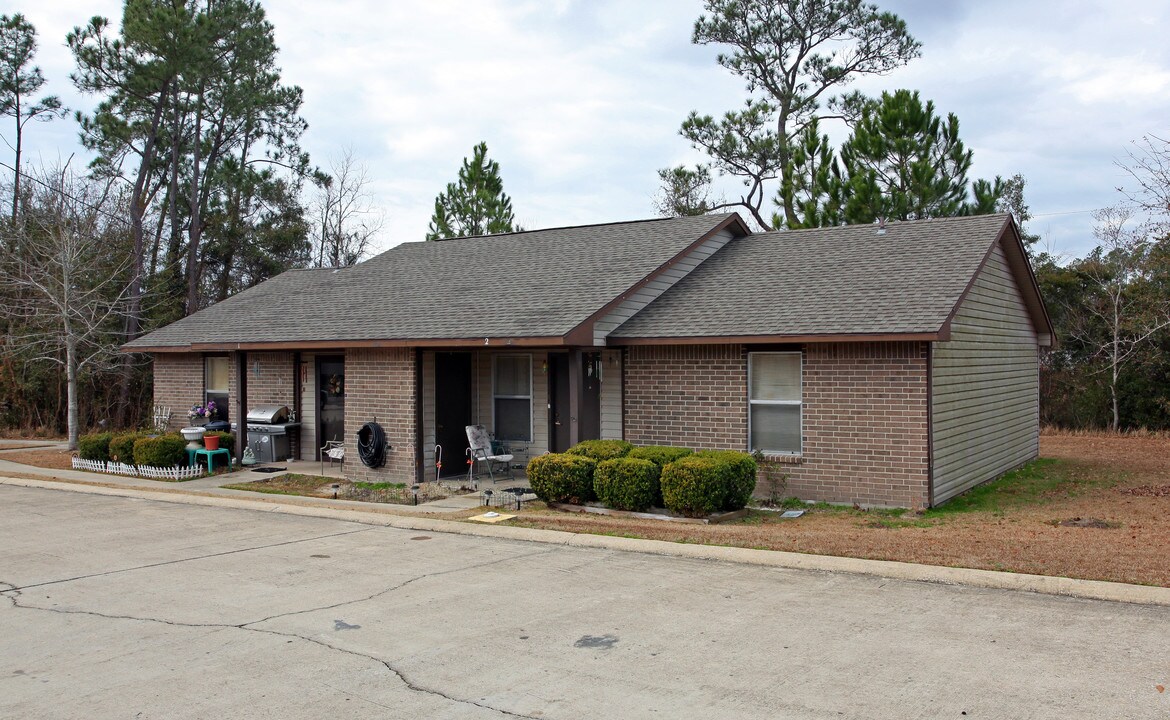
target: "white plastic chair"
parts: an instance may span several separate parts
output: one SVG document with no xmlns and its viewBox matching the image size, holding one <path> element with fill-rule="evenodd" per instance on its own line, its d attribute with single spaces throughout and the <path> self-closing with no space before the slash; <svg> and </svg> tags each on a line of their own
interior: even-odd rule
<svg viewBox="0 0 1170 720">
<path fill-rule="evenodd" d="M 470 482 L 476 475 L 475 470 L 477 462 L 486 465 L 490 477 L 494 484 L 494 471 L 498 469 L 507 469 L 509 478 L 515 478 L 510 464 L 514 456 L 510 454 L 493 454 L 490 436 L 484 425 L 470 425 L 465 427 L 466 434 L 469 442 L 469 449 L 471 464 L 467 475 Z"/>
<path fill-rule="evenodd" d="M 338 462 L 341 469 L 344 469 L 344 461 L 345 453 L 344 442 L 339 440 L 331 440 L 326 442 L 325 446 L 321 448 L 322 467 L 321 471 L 324 475 L 325 461 L 329 462 L 330 469 L 332 469 L 334 461 Z"/>
<path fill-rule="evenodd" d="M 172 416 L 172 412 L 169 407 L 156 405 L 153 410 L 152 423 L 153 430 L 158 433 L 167 433 Z"/>
</svg>

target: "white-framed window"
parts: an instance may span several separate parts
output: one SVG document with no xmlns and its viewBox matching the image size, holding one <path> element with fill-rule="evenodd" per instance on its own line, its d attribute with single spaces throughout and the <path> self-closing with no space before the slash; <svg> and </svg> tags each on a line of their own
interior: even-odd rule
<svg viewBox="0 0 1170 720">
<path fill-rule="evenodd" d="M 216 404 L 216 413 L 212 420 L 228 420 L 230 360 L 228 356 L 206 356 L 204 372 L 204 403 L 213 400 Z"/>
<path fill-rule="evenodd" d="M 800 454 L 802 450 L 802 354 L 798 352 L 757 352 L 748 354 L 749 416 L 749 449 L 775 454 Z"/>
<path fill-rule="evenodd" d="M 496 440 L 532 442 L 532 356 L 525 354 L 515 355 L 493 355 L 493 426 Z"/>
</svg>

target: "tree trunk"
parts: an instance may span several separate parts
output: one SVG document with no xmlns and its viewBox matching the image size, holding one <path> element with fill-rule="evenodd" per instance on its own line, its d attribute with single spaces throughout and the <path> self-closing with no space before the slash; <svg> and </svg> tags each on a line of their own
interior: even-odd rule
<svg viewBox="0 0 1170 720">
<path fill-rule="evenodd" d="M 130 214 L 133 251 L 127 313 L 125 325 L 125 341 L 129 342 L 137 338 L 141 328 L 141 294 L 144 259 L 144 236 L 143 219 L 146 212 L 145 191 L 153 163 L 158 129 L 160 125 L 170 81 L 166 79 L 159 93 L 159 98 L 152 118 L 151 129 L 143 147 L 142 157 L 130 202 Z M 115 426 L 123 427 L 129 403 L 130 386 L 133 370 L 133 359 L 127 354 L 123 357 L 119 395 L 115 410 Z"/>
<path fill-rule="evenodd" d="M 79 398 L 77 356 L 76 341 L 71 332 L 66 330 L 66 366 L 67 388 L 67 416 L 68 446 L 69 450 L 77 450 L 80 431 L 79 422 Z"/>
<path fill-rule="evenodd" d="M 21 99 L 19 91 L 15 95 L 15 107 L 14 105 L 16 124 L 15 153 L 12 219 L 14 226 L 18 220 L 21 186 L 22 144 Z"/>
</svg>

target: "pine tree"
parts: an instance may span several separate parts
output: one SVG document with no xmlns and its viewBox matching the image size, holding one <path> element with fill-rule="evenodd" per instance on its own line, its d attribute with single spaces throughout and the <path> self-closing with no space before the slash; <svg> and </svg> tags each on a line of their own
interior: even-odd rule
<svg viewBox="0 0 1170 720">
<path fill-rule="evenodd" d="M 29 96 L 38 91 L 46 82 L 40 67 L 29 67 L 37 48 L 35 27 L 19 13 L 11 16 L 0 14 L 0 114 L 15 119 L 14 172 L 12 207 L 12 218 L 15 223 L 19 213 L 21 190 L 22 149 L 24 126 L 31 120 L 45 121 L 64 116 L 65 112 L 57 96 L 46 96 L 35 102 Z"/>
<path fill-rule="evenodd" d="M 456 183 L 449 183 L 445 191 L 436 198 L 434 211 L 426 240 L 444 240 L 453 238 L 514 232 L 522 229 L 516 226 L 510 198 L 504 193 L 499 164 L 495 161 L 487 159 L 487 144 L 481 141 L 473 150 L 473 155 L 470 160 L 465 158 Z"/>
<path fill-rule="evenodd" d="M 972 164 L 972 150 L 967 150 L 959 136 L 959 121 L 953 113 L 944 119 L 936 115 L 933 101 L 922 102 L 917 92 L 898 90 L 892 94 L 884 92 L 880 100 L 867 103 L 849 139 L 840 149 L 845 221 L 850 224 L 872 222 L 877 219 L 907 220 L 994 212 L 1003 182 L 997 177 L 994 182 L 978 180 L 969 184 L 967 176 Z"/>
</svg>

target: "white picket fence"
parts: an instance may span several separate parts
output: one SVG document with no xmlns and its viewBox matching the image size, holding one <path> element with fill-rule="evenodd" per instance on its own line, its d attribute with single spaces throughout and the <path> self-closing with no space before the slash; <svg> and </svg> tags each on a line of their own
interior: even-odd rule
<svg viewBox="0 0 1170 720">
<path fill-rule="evenodd" d="M 82 459 L 73 455 L 72 460 L 73 469 L 119 475 L 179 481 L 197 478 L 205 474 L 205 470 L 201 466 L 187 467 L 176 466 L 168 468 L 164 467 L 139 466 L 113 461 L 108 462 Z"/>
</svg>

